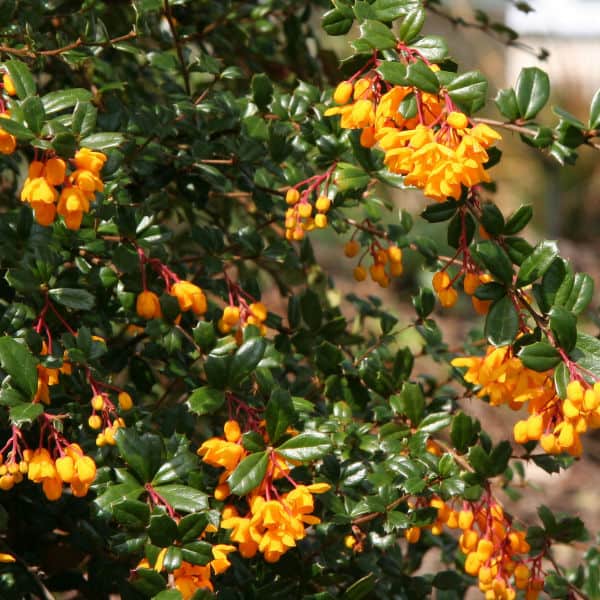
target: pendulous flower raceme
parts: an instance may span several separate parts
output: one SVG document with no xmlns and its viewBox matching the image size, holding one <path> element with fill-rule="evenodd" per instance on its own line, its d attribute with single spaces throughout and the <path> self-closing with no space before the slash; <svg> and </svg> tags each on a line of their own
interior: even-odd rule
<svg viewBox="0 0 600 600">
<path fill-rule="evenodd" d="M 484 592 L 486 600 L 515 600 L 518 590 L 523 590 L 527 600 L 536 600 L 543 589 L 544 579 L 542 568 L 542 556 L 528 557 L 530 547 L 525 538 L 525 532 L 514 527 L 510 518 L 487 489 L 478 502 L 463 501 L 459 506 L 436 497 L 429 499 L 429 506 L 437 510 L 437 517 L 435 522 L 427 527 L 433 535 L 440 535 L 445 527 L 451 530 L 462 530 L 458 541 L 460 549 L 465 556 L 464 570 L 469 574 L 477 577 L 480 590 Z M 409 543 L 414 544 L 420 540 L 422 527 L 411 527 L 405 531 L 405 537 Z M 412 508 L 419 508 L 413 502 Z"/>
<path fill-rule="evenodd" d="M 514 355 L 510 346 L 488 347 L 485 356 L 455 358 L 452 362 L 453 367 L 467 367 L 464 379 L 478 388 L 476 395 L 482 398 L 487 397 L 492 406 L 507 404 L 512 410 L 518 410 L 525 406 L 530 416 L 516 423 L 513 430 L 515 441 L 522 444 L 538 440 L 544 451 L 550 454 L 568 453 L 574 456 L 580 456 L 583 450 L 580 435 L 590 429 L 600 428 L 600 382 L 589 383 L 582 377 L 573 378 L 566 387 L 566 398 L 560 398 L 555 389 L 553 370 L 538 372 L 524 366 L 520 358 Z"/>
<path fill-rule="evenodd" d="M 30 164 L 27 178 L 21 192 L 21 201 L 29 203 L 34 212 L 36 221 L 41 225 L 48 226 L 54 222 L 57 214 L 63 217 L 67 229 L 79 230 L 84 215 L 90 211 L 90 202 L 94 201 L 97 192 L 103 191 L 104 187 L 100 173 L 107 159 L 103 153 L 82 147 L 69 162 L 59 157 L 52 156 L 39 160 L 35 160 Z"/>
<path fill-rule="evenodd" d="M 373 72 L 354 81 L 350 80 L 340 83 L 334 94 L 334 101 L 342 106 L 331 107 L 324 112 L 326 116 L 340 115 L 341 128 L 362 130 L 360 140 L 364 147 L 379 146 L 385 153 L 385 164 L 391 172 L 404 175 L 404 184 L 422 189 L 426 196 L 440 202 L 450 198 L 457 200 L 461 197 L 463 188 L 470 188 L 484 182 L 489 182 L 490 178 L 484 166 L 489 160 L 487 149 L 502 137 L 494 130 L 484 123 L 473 124 L 466 115 L 456 108 L 447 94 L 434 94 L 422 92 L 410 86 L 389 85 L 377 72 Z M 418 112 L 413 116 L 403 115 L 401 105 L 410 96 L 414 96 Z M 430 65 L 432 71 L 440 70 L 436 65 Z"/>
<path fill-rule="evenodd" d="M 253 558 L 259 551 L 267 562 L 275 562 L 298 542 L 306 536 L 306 526 L 318 524 L 321 520 L 312 514 L 314 510 L 314 500 L 313 495 L 327 492 L 330 488 L 330 484 L 320 483 L 306 485 L 295 482 L 289 474 L 291 465 L 273 451 L 269 457 L 269 466 L 261 483 L 245 495 L 244 503 L 248 508 L 241 513 L 236 504 L 230 503 L 223 509 L 221 528 L 231 530 L 230 540 L 238 545 L 239 553 L 246 558 Z M 205 441 L 197 451 L 205 463 L 224 469 L 219 478 L 219 482 L 215 490 L 215 499 L 224 500 L 232 495 L 226 480 L 248 454 L 241 444 L 242 433 L 239 423 L 231 419 L 224 424 L 224 438 L 215 437 Z M 274 484 L 275 480 L 284 480 L 292 485 L 292 489 L 286 492 L 280 492 Z"/>
</svg>

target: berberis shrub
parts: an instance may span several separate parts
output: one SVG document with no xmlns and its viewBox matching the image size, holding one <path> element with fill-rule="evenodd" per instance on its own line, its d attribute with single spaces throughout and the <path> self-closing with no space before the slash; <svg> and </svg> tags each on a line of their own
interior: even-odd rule
<svg viewBox="0 0 600 600">
<path fill-rule="evenodd" d="M 527 462 L 557 473 L 581 457 L 589 431 L 600 427 L 600 340 L 577 329 L 593 297 L 593 280 L 562 258 L 554 240 L 531 245 L 520 235 L 533 215 L 528 204 L 511 213 L 494 202 L 493 176 L 505 135 L 517 136 L 562 164 L 575 161 L 580 147 L 599 148 L 600 93 L 591 100 L 589 115 L 574 116 L 555 106 L 552 123 L 535 121 L 551 94 L 547 74 L 530 66 L 491 103 L 484 73 L 463 70 L 452 58 L 454 40 L 421 33 L 427 12 L 438 3 L 413 0 L 302 1 L 134 0 L 130 2 L 7 0 L 0 13 L 0 159 L 2 168 L 0 394 L 0 597 L 5 598 L 238 598 L 461 598 L 475 585 L 488 600 L 539 597 L 599 598 L 600 557 L 580 519 L 539 506 L 539 520 L 525 523 L 508 505 Z M 348 256 L 356 281 L 372 280 L 385 289 L 403 275 L 403 262 L 421 263 L 434 279 L 404 294 L 406 312 L 400 323 L 365 282 L 343 299 L 312 251 L 315 231 L 323 229 L 334 252 Z M 434 318 L 468 296 L 475 333 L 450 350 Z M 514 440 L 495 439 L 467 409 L 480 401 L 514 409 Z M 420 215 L 395 210 L 385 198 L 389 188 L 423 197 Z M 585 542 L 575 567 L 563 568 L 555 557 L 555 543 Z M 341 62 L 320 45 L 325 38 L 347 34 L 349 56 Z M 428 222 L 446 224 L 449 253 L 428 234 Z M 420 341 L 420 351 L 402 346 L 398 333 L 409 328 Z M 497 25 L 491 29 L 514 43 L 512 32 Z"/>
</svg>

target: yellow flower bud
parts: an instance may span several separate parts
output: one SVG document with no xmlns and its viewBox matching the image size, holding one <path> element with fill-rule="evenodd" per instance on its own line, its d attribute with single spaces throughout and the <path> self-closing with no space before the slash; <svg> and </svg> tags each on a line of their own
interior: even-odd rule
<svg viewBox="0 0 600 600">
<path fill-rule="evenodd" d="M 432 285 L 435 291 L 439 293 L 442 289 L 443 290 L 447 289 L 450 285 L 451 279 L 446 271 L 441 271 L 435 273 L 432 280 Z"/>
<path fill-rule="evenodd" d="M 145 290 L 138 295 L 136 303 L 136 310 L 139 316 L 148 320 L 161 317 L 162 313 L 158 296 L 153 291 Z"/>
<path fill-rule="evenodd" d="M 97 411 L 101 411 L 104 407 L 105 402 L 103 396 L 99 394 L 98 394 L 94 396 L 93 397 L 91 401 L 92 408 Z"/>
<path fill-rule="evenodd" d="M 390 262 L 395 263 L 400 263 L 402 260 L 402 250 L 397 246 L 391 246 L 387 248 L 387 254 Z"/>
<path fill-rule="evenodd" d="M 415 543 L 419 541 L 421 535 L 421 531 L 419 527 L 412 527 L 408 529 L 407 529 L 404 534 L 406 539 L 410 543 Z"/>
<path fill-rule="evenodd" d="M 328 197 L 324 196 L 319 196 L 316 201 L 315 206 L 318 212 L 328 212 L 330 208 L 331 204 L 331 200 Z"/>
<path fill-rule="evenodd" d="M 130 411 L 133 406 L 133 401 L 129 393 L 125 391 L 121 391 L 118 395 L 118 401 L 120 409 L 124 411 Z"/>
<path fill-rule="evenodd" d="M 287 190 L 285 200 L 286 198 L 286 203 L 289 205 L 293 205 L 297 203 L 300 198 L 300 194 L 298 190 L 294 188 L 291 188 Z"/>
<path fill-rule="evenodd" d="M 461 510 L 458 517 L 458 524 L 461 529 L 466 530 L 470 529 L 473 523 L 474 519 L 474 513 L 470 510 Z"/>
<path fill-rule="evenodd" d="M 449 114 L 446 120 L 449 126 L 455 129 L 465 129 L 468 125 L 468 120 L 467 116 L 463 113 L 454 111 Z"/>
<path fill-rule="evenodd" d="M 334 102 L 337 104 L 346 104 L 350 100 L 354 88 L 353 84 L 349 81 L 342 81 L 336 88 L 333 95 Z"/>
<path fill-rule="evenodd" d="M 321 229 L 326 227 L 328 222 L 327 216 L 324 214 L 320 213 L 315 216 L 314 221 L 316 227 Z"/>
<path fill-rule="evenodd" d="M 239 322 L 240 314 L 240 309 L 236 306 L 228 306 L 224 308 L 222 319 L 225 323 L 231 326 L 235 325 Z"/>
<path fill-rule="evenodd" d="M 356 281 L 360 282 L 365 280 L 367 276 L 367 272 L 365 268 L 363 266 L 359 265 L 354 268 L 353 272 L 353 276 Z"/>
<path fill-rule="evenodd" d="M 249 310 L 259 321 L 263 322 L 266 320 L 268 312 L 266 306 L 261 302 L 257 302 L 249 305 Z"/>
<path fill-rule="evenodd" d="M 349 240 L 344 247 L 344 253 L 346 257 L 351 258 L 357 255 L 360 249 L 359 243 L 355 240 Z"/>
<path fill-rule="evenodd" d="M 514 424 L 513 431 L 513 436 L 516 442 L 520 444 L 524 444 L 529 441 L 528 432 L 528 428 L 527 421 L 521 420 Z M 537 439 L 536 437 L 532 439 Z"/>
<path fill-rule="evenodd" d="M 88 425 L 91 429 L 98 430 L 102 425 L 102 420 L 100 416 L 96 415 L 91 415 L 88 419 Z"/>
</svg>

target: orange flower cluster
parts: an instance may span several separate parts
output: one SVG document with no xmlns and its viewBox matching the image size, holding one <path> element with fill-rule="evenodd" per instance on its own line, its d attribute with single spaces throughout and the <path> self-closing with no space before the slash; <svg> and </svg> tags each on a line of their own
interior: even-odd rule
<svg viewBox="0 0 600 600">
<path fill-rule="evenodd" d="M 63 217 L 67 228 L 73 230 L 79 230 L 84 214 L 90 211 L 90 202 L 94 200 L 96 192 L 101 192 L 105 188 L 99 174 L 107 159 L 106 155 L 83 147 L 75 155 L 71 162 L 74 168 L 70 174 L 67 173 L 67 162 L 61 158 L 55 157 L 42 161 L 35 160 L 30 164 L 28 176 L 21 192 L 21 201 L 29 203 L 34 211 L 36 220 L 40 225 L 48 226 L 54 222 L 57 213 Z M 60 195 L 57 187 L 61 186 Z"/>
<path fill-rule="evenodd" d="M 223 573 L 229 568 L 231 564 L 227 556 L 231 552 L 235 551 L 235 546 L 222 544 L 217 544 L 212 546 L 213 559 L 207 565 L 196 565 L 183 561 L 180 567 L 173 570 L 173 574 L 174 586 L 181 594 L 184 600 L 190 600 L 198 590 L 206 589 L 212 591 L 215 589 L 211 580 L 211 571 L 216 575 Z M 156 572 L 161 572 L 164 568 L 164 561 L 168 548 L 162 548 L 158 554 L 153 567 Z M 149 569 L 150 565 L 147 559 L 143 559 L 137 566 L 138 569 L 143 568 Z"/>
<path fill-rule="evenodd" d="M 214 437 L 207 440 L 201 445 L 197 452 L 204 462 L 215 467 L 220 467 L 224 469 L 223 473 L 220 476 L 214 495 L 217 500 L 223 500 L 230 495 L 230 491 L 227 479 L 247 454 L 241 443 L 241 439 L 242 435 L 239 423 L 233 420 L 228 420 L 224 426 L 224 431 L 225 439 Z"/>
<path fill-rule="evenodd" d="M 170 286 L 169 294 L 177 298 L 181 312 L 191 311 L 198 316 L 205 314 L 207 310 L 207 302 L 206 297 L 202 289 L 189 281 L 178 280 Z M 147 320 L 162 318 L 162 311 L 158 294 L 146 289 L 137 296 L 136 303 L 136 311 L 139 316 Z"/>
<path fill-rule="evenodd" d="M 79 497 L 85 496 L 96 475 L 96 466 L 92 458 L 85 455 L 79 444 L 71 443 L 61 450 L 61 454 L 56 460 L 46 448 L 38 448 L 27 457 L 28 465 L 27 474 L 31 481 L 42 484 L 42 489 L 47 498 L 52 501 L 57 500 L 61 497 L 64 483 L 70 485 L 73 495 Z"/>
<path fill-rule="evenodd" d="M 249 510 L 245 516 L 240 516 L 235 506 L 231 504 L 224 508 L 220 527 L 232 530 L 230 537 L 231 541 L 237 543 L 241 555 L 246 558 L 250 558 L 261 552 L 267 562 L 275 562 L 301 539 L 306 536 L 305 526 L 320 523 L 320 519 L 311 514 L 314 510 L 313 494 L 326 492 L 330 488 L 329 484 L 300 485 L 293 482 L 294 487 L 291 491 L 281 494 L 273 487 L 273 480 L 283 478 L 292 481 L 288 474 L 291 466 L 282 458 L 272 452 L 269 467 L 261 484 L 251 491 L 246 498 Z M 230 489 L 226 480 L 247 454 L 241 443 L 241 430 L 237 421 L 229 420 L 224 427 L 225 439 L 215 437 L 205 441 L 197 451 L 205 463 L 224 469 L 214 493 L 216 500 L 223 500 L 230 496 Z"/>
<path fill-rule="evenodd" d="M 525 590 L 527 600 L 536 600 L 544 584 L 540 568 L 541 558 L 527 559 L 524 555 L 529 554 L 530 547 L 525 538 L 525 532 L 513 529 L 511 521 L 505 514 L 502 506 L 495 501 L 487 491 L 479 503 L 463 503 L 461 509 L 457 510 L 439 498 L 431 498 L 429 505 L 437 509 L 437 521 L 428 527 L 435 536 L 441 534 L 444 527 L 462 530 L 459 540 L 460 549 L 466 556 L 464 569 L 467 573 L 478 577 L 479 587 L 485 594 L 486 600 L 514 600 L 518 590 Z M 412 527 L 405 532 L 406 539 L 411 543 L 416 543 L 420 537 L 420 528 Z M 531 568 L 526 563 L 531 562 Z"/>
<path fill-rule="evenodd" d="M 274 499 L 266 498 L 256 492 L 250 494 L 248 501 L 250 509 L 249 515 L 241 517 L 233 505 L 228 506 L 224 511 L 221 528 L 232 529 L 230 540 L 238 544 L 240 554 L 246 558 L 252 558 L 259 550 L 267 562 L 275 562 L 291 548 L 296 546 L 296 542 L 306 536 L 305 525 L 312 525 L 320 523 L 320 519 L 311 514 L 314 510 L 313 494 L 324 493 L 330 489 L 329 484 L 319 483 L 308 485 L 296 485 L 290 492 L 279 495 Z"/>
<path fill-rule="evenodd" d="M 29 466 L 29 462 L 32 456 L 32 450 L 24 450 L 20 461 L 16 452 L 10 452 L 5 461 L 3 454 L 0 454 L 0 489 L 6 491 L 12 489 L 14 485 L 20 483 L 28 472 Z"/>
<path fill-rule="evenodd" d="M 238 298 L 239 305 L 231 304 L 224 308 L 222 317 L 218 320 L 218 328 L 221 333 L 227 334 L 236 328 L 236 336 L 241 343 L 243 329 L 248 325 L 254 325 L 259 329 L 262 336 L 265 336 L 267 332 L 265 322 L 268 315 L 268 311 L 265 305 L 261 302 L 253 302 L 249 304 L 242 299 L 244 298 Z"/>
<path fill-rule="evenodd" d="M 392 277 L 401 275 L 403 271 L 402 258 L 402 251 L 397 245 L 391 245 L 384 249 L 377 240 L 374 240 L 369 247 L 353 271 L 353 275 L 356 281 L 364 281 L 367 276 L 367 270 L 360 264 L 367 252 L 371 254 L 373 262 L 369 269 L 369 273 L 373 281 L 377 282 L 380 286 L 385 288 L 389 286 Z M 361 248 L 357 240 L 351 239 L 344 245 L 344 253 L 346 257 L 351 258 L 355 257 Z"/>
<path fill-rule="evenodd" d="M 285 216 L 286 239 L 298 241 L 303 239 L 306 232 L 310 232 L 316 228 L 321 229 L 326 227 L 328 222 L 327 213 L 331 206 L 331 200 L 325 195 L 319 195 L 316 200 L 314 206 L 317 212 L 313 217 L 313 206 L 309 200 L 309 193 L 301 193 L 295 188 L 290 188 L 286 194 L 286 202 L 289 206 Z"/>
<path fill-rule="evenodd" d="M 452 366 L 468 368 L 464 376 L 465 380 L 480 387 L 477 396 L 489 398 L 490 404 L 494 406 L 506 404 L 515 411 L 526 405 L 529 415 L 528 419 L 518 421 L 514 427 L 514 438 L 519 443 L 539 440 L 542 447 L 547 453 L 556 454 L 566 452 L 574 456 L 580 456 L 582 452 L 581 434 L 589 428 L 595 429 L 600 428 L 600 383 L 596 382 L 593 387 L 581 380 L 572 380 L 567 387 L 567 397 L 564 401 L 557 395 L 553 381 L 553 371 L 537 372 L 525 367 L 520 359 L 513 355 L 510 346 L 496 347 L 489 347 L 484 357 L 465 357 L 453 359 Z"/>
<path fill-rule="evenodd" d="M 334 101 L 341 106 L 330 108 L 325 112 L 326 116 L 341 115 L 341 127 L 348 129 L 361 129 L 361 144 L 367 148 L 377 144 L 385 153 L 385 163 L 389 170 L 405 176 L 404 184 L 421 188 L 427 196 L 438 201 L 444 201 L 448 198 L 460 199 L 462 186 L 471 187 L 483 182 L 489 182 L 490 178 L 483 165 L 489 160 L 487 149 L 502 136 L 485 124 L 472 125 L 466 115 L 456 110 L 448 96 L 426 93 L 409 86 L 390 86 L 375 73 L 370 77 L 363 77 L 355 82 L 343 81 L 334 92 Z M 401 103 L 414 95 L 417 106 L 417 114 L 413 116 L 402 114 Z M 435 71 L 440 69 L 432 64 L 431 69 Z M 381 94 L 382 85 L 388 90 Z"/>
<path fill-rule="evenodd" d="M 96 436 L 96 445 L 99 447 L 116 444 L 115 435 L 118 429 L 125 427 L 125 420 L 121 417 L 117 417 L 116 407 L 109 397 L 107 393 L 95 390 L 94 395 L 91 400 L 92 413 L 88 420 L 88 426 L 94 430 L 104 429 Z M 129 411 L 133 406 L 133 401 L 130 395 L 126 392 L 122 390 L 118 393 L 118 405 L 121 411 Z"/>
<path fill-rule="evenodd" d="M 472 272 L 466 272 L 463 281 L 463 289 L 467 295 L 471 296 L 473 307 L 478 314 L 483 315 L 487 314 L 492 301 L 486 300 L 481 300 L 474 295 L 479 286 L 492 281 L 493 279 L 489 274 Z M 432 281 L 432 285 L 439 299 L 441 305 L 445 308 L 450 308 L 455 304 L 458 298 L 458 293 L 452 286 L 458 276 L 452 279 L 446 271 L 442 270 L 434 274 Z"/>
</svg>

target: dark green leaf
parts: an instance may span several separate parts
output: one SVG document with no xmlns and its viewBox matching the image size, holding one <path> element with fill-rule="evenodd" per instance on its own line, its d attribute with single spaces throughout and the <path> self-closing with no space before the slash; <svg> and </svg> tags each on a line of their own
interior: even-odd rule
<svg viewBox="0 0 600 600">
<path fill-rule="evenodd" d="M 177 511 L 181 511 L 191 513 L 207 509 L 208 507 L 208 498 L 205 493 L 189 486 L 176 484 L 167 484 L 167 485 L 154 486 L 154 490 L 162 497 Z"/>
<path fill-rule="evenodd" d="M 32 422 L 44 412 L 42 403 L 23 403 L 14 405 L 9 408 L 9 417 L 12 424 L 18 427 L 22 426 L 24 424 Z"/>
<path fill-rule="evenodd" d="M 331 448 L 331 443 L 329 437 L 325 434 L 314 432 L 303 432 L 293 437 L 277 448 L 277 453 L 287 459 L 305 462 L 316 460 L 323 457 Z"/>
<path fill-rule="evenodd" d="M 148 504 L 137 500 L 124 500 L 115 504 L 113 508 L 113 516 L 118 523 L 128 528 L 135 529 L 142 529 L 147 526 L 150 516 L 150 512 Z"/>
<path fill-rule="evenodd" d="M 287 390 L 277 387 L 272 391 L 265 413 L 266 426 L 269 439 L 272 444 L 277 444 L 282 435 L 285 434 L 288 428 L 293 422 L 296 415 L 290 394 Z"/>
<path fill-rule="evenodd" d="M 553 306 L 549 314 L 550 318 L 549 323 L 552 331 L 560 346 L 565 352 L 569 353 L 575 346 L 577 338 L 577 319 L 574 314 L 566 309 L 559 306 Z"/>
<path fill-rule="evenodd" d="M 9 118 L 1 118 L 0 125 L 2 129 L 16 137 L 18 141 L 22 142 L 26 142 L 30 141 L 36 137 L 33 132 L 24 125 L 13 120 Z"/>
<path fill-rule="evenodd" d="M 490 457 L 481 446 L 472 446 L 468 455 L 469 462 L 476 472 L 476 473 L 485 478 L 489 477 L 493 469 L 493 466 L 491 462 Z"/>
<path fill-rule="evenodd" d="M 161 441 L 159 437 L 153 434 L 148 433 L 141 436 L 132 428 L 119 428 L 115 435 L 115 440 L 121 456 L 136 474 L 142 482 L 147 482 L 151 481 L 161 462 Z"/>
<path fill-rule="evenodd" d="M 394 61 L 384 61 L 378 66 L 378 70 L 382 77 L 388 82 L 394 85 L 407 85 L 407 67 L 402 63 Z"/>
<path fill-rule="evenodd" d="M 530 255 L 534 248 L 525 240 L 519 237 L 508 237 L 504 240 L 506 248 L 506 251 L 511 260 L 517 265 L 521 265 L 524 260 Z"/>
<path fill-rule="evenodd" d="M 36 93 L 36 86 L 33 78 L 26 64 L 16 59 L 12 59 L 4 63 L 14 84 L 17 94 L 20 99 L 23 99 Z"/>
<path fill-rule="evenodd" d="M 252 95 L 255 103 L 261 110 L 265 110 L 271 101 L 273 94 L 273 86 L 268 76 L 263 73 L 257 73 L 252 77 L 251 84 Z"/>
<path fill-rule="evenodd" d="M 467 452 L 468 448 L 477 442 L 480 426 L 479 421 L 463 413 L 459 413 L 452 419 L 451 440 L 454 447 L 460 454 Z"/>
<path fill-rule="evenodd" d="M 370 180 L 370 176 L 361 168 L 348 163 L 340 162 L 337 166 L 334 179 L 340 191 L 348 191 L 361 189 L 367 186 Z"/>
<path fill-rule="evenodd" d="M 268 452 L 265 451 L 252 454 L 243 459 L 227 480 L 232 494 L 241 496 L 247 494 L 261 483 L 264 477 L 270 459 Z"/>
<path fill-rule="evenodd" d="M 429 433 L 433 433 L 442 429 L 448 426 L 452 419 L 450 414 L 438 412 L 440 413 L 432 413 L 425 416 L 418 426 L 419 432 Z"/>
<path fill-rule="evenodd" d="M 436 573 L 431 584 L 437 588 L 443 590 L 456 590 L 461 588 L 464 584 L 463 578 L 461 576 L 456 570 L 447 570 Z"/>
<path fill-rule="evenodd" d="M 172 518 L 165 514 L 155 514 L 150 517 L 150 523 L 148 529 L 148 534 L 153 544 L 162 547 L 168 546 L 177 538 L 177 525 Z"/>
<path fill-rule="evenodd" d="M 321 22 L 322 26 L 326 33 L 332 36 L 344 35 L 350 30 L 354 21 L 352 11 L 350 11 L 350 16 L 344 11 L 335 8 L 325 13 L 322 18 Z"/>
<path fill-rule="evenodd" d="M 375 587 L 376 580 L 375 576 L 372 572 L 362 577 L 349 586 L 341 596 L 341 600 L 360 600 L 370 595 Z"/>
<path fill-rule="evenodd" d="M 519 318 L 517 310 L 510 297 L 506 295 L 493 302 L 486 317 L 485 326 L 485 334 L 489 342 L 496 346 L 501 346 L 511 344 L 514 340 L 519 328 Z"/>
<path fill-rule="evenodd" d="M 426 207 L 424 211 L 420 214 L 423 218 L 431 223 L 438 223 L 442 221 L 446 221 L 454 216 L 458 207 L 456 200 L 448 200 L 445 202 L 437 202 Z"/>
<path fill-rule="evenodd" d="M 80 140 L 80 145 L 94 150 L 99 150 L 103 151 L 120 146 L 124 142 L 124 137 L 121 133 L 113 132 L 103 132 L 90 135 Z"/>
<path fill-rule="evenodd" d="M 556 391 L 561 399 L 565 399 L 567 387 L 570 381 L 570 374 L 567 365 L 562 361 L 556 368 L 554 372 L 554 380 Z"/>
<path fill-rule="evenodd" d="M 477 260 L 483 264 L 490 272 L 504 283 L 508 284 L 512 283 L 513 273 L 512 263 L 504 251 L 494 242 L 490 240 L 485 240 L 475 245 L 474 254 Z"/>
<path fill-rule="evenodd" d="M 25 119 L 30 130 L 37 135 L 41 132 L 45 119 L 44 105 L 38 96 L 31 96 L 22 102 L 21 107 Z"/>
<path fill-rule="evenodd" d="M 495 204 L 489 202 L 482 205 L 481 223 L 486 231 L 493 236 L 503 233 L 505 224 L 504 223 L 504 218 L 501 212 Z"/>
<path fill-rule="evenodd" d="M 95 299 L 91 293 L 83 289 L 73 288 L 54 288 L 49 291 L 50 298 L 64 306 L 78 310 L 90 310 L 94 307 Z"/>
<path fill-rule="evenodd" d="M 550 92 L 550 84 L 548 76 L 545 72 L 536 67 L 528 67 L 522 69 L 516 83 L 515 90 L 518 109 L 521 118 L 528 120 L 534 118 L 547 102 Z"/>
<path fill-rule="evenodd" d="M 212 546 L 208 542 L 202 541 L 196 541 L 192 542 L 189 542 L 182 546 L 182 558 L 187 562 L 197 565 L 204 565 L 208 563 L 213 559 Z"/>
<path fill-rule="evenodd" d="M 360 27 L 360 41 L 364 43 L 374 50 L 382 50 L 394 48 L 396 45 L 396 38 L 392 31 L 385 25 L 380 22 L 373 20 L 365 20 Z"/>
<path fill-rule="evenodd" d="M 390 397 L 390 403 L 392 407 L 397 413 L 406 415 L 413 426 L 417 426 L 421 421 L 424 415 L 425 407 L 425 398 L 422 390 L 419 384 L 409 382 L 405 382 L 399 395 Z"/>
<path fill-rule="evenodd" d="M 434 72 L 422 61 L 418 60 L 418 61 L 410 63 L 407 70 L 407 79 L 408 83 L 426 92 L 433 93 L 437 93 L 439 89 L 439 82 Z"/>
<path fill-rule="evenodd" d="M 300 305 L 302 317 L 311 330 L 316 330 L 321 326 L 322 318 L 322 310 L 319 296 L 313 291 L 307 288 L 300 297 Z"/>
<path fill-rule="evenodd" d="M 44 95 L 41 99 L 45 112 L 49 115 L 63 110 L 70 107 L 74 106 L 79 102 L 86 102 L 92 99 L 93 95 L 90 91 L 82 88 L 71 88 L 69 89 L 55 91 Z"/>
<path fill-rule="evenodd" d="M 426 36 L 415 42 L 411 43 L 411 48 L 417 49 L 420 53 L 422 57 L 432 62 L 437 63 L 441 62 L 446 59 L 448 53 L 448 49 L 446 41 L 441 36 Z"/>
<path fill-rule="evenodd" d="M 487 99 L 487 91 L 488 83 L 484 76 L 478 71 L 471 71 L 458 76 L 449 84 L 446 87 L 451 98 L 456 104 L 469 114 L 473 113 L 480 109 L 485 103 Z"/>
<path fill-rule="evenodd" d="M 31 353 L 24 344 L 20 343 L 8 336 L 0 338 L 0 363 L 3 369 L 11 378 L 13 385 L 23 393 L 26 399 L 32 399 L 37 390 L 38 377 L 37 368 L 37 362 Z"/>
<path fill-rule="evenodd" d="M 520 114 L 515 91 L 511 88 L 499 90 L 494 102 L 501 113 L 504 116 L 510 121 L 516 120 Z"/>
<path fill-rule="evenodd" d="M 408 44 L 420 33 L 425 21 L 425 10 L 421 7 L 417 7 L 406 14 L 398 30 L 399 39 Z"/>
<path fill-rule="evenodd" d="M 266 340 L 262 337 L 255 337 L 246 341 L 239 347 L 230 364 L 229 371 L 230 381 L 231 385 L 236 385 L 242 381 L 254 371 L 264 354 L 266 347 Z"/>
<path fill-rule="evenodd" d="M 519 356 L 525 366 L 536 371 L 542 372 L 550 369 L 558 365 L 561 359 L 557 350 L 546 342 L 536 342 L 527 346 L 520 351 Z"/>
<path fill-rule="evenodd" d="M 204 386 L 193 391 L 188 399 L 188 404 L 191 411 L 198 415 L 211 414 L 220 409 L 225 400 L 225 394 L 223 390 L 218 390 L 210 387 Z"/>
<path fill-rule="evenodd" d="M 558 254 L 558 248 L 556 242 L 550 241 L 542 241 L 535 247 L 533 251 L 523 262 L 519 270 L 516 283 L 518 287 L 522 287 L 531 283 L 544 275 Z"/>
<path fill-rule="evenodd" d="M 206 513 L 192 513 L 194 514 L 189 514 L 180 519 L 178 526 L 178 539 L 183 543 L 195 540 L 202 534 L 209 523 L 208 517 Z"/>
<path fill-rule="evenodd" d="M 529 223 L 533 215 L 533 210 L 531 205 L 522 205 L 509 217 L 504 227 L 503 233 L 506 235 L 513 235 L 519 232 Z"/>
</svg>

